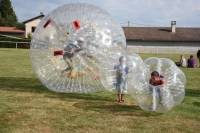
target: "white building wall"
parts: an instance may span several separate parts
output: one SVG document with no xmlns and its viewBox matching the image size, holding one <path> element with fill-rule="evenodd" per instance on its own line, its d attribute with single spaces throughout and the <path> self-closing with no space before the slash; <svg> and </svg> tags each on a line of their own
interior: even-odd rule
<svg viewBox="0 0 200 133">
<path fill-rule="evenodd" d="M 200 43 L 194 43 L 176 42 L 144 42 L 132 42 L 128 41 L 127 44 L 127 50 L 130 54 L 131 52 L 140 53 L 163 53 L 168 54 L 172 53 L 181 54 L 196 54 L 196 53 L 200 47 Z"/>
<path fill-rule="evenodd" d="M 36 26 L 40 23 L 41 19 L 35 19 L 35 20 L 28 22 L 25 24 L 25 37 L 27 38 L 30 33 L 32 36 L 32 27 L 38 27 Z"/>
</svg>

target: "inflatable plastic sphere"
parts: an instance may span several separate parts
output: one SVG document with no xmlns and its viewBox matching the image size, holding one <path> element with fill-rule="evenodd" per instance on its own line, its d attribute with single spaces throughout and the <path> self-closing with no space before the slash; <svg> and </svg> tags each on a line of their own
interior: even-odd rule
<svg viewBox="0 0 200 133">
<path fill-rule="evenodd" d="M 130 54 L 132 55 L 127 55 L 127 54 L 120 56 L 117 62 L 113 65 L 113 69 L 111 75 L 107 75 L 110 79 L 106 81 L 105 80 L 107 87 L 108 85 L 110 89 L 115 91 L 116 92 L 120 91 L 124 93 L 134 93 L 136 89 L 143 87 L 145 85 L 144 82 L 143 82 L 146 75 L 146 68 L 144 63 L 140 56 L 134 53 Z M 132 88 L 135 87 L 135 89 Z"/>
<path fill-rule="evenodd" d="M 142 88 L 147 88 L 148 84 L 146 81 L 148 80 L 147 73 L 149 72 L 141 57 L 138 55 L 134 53 L 135 54 L 132 54 L 128 56 L 127 57 L 127 64 L 129 68 L 128 81 L 128 93 L 130 93 L 134 98 L 141 97 L 137 95 L 140 93 L 138 92 L 142 93 L 140 92 L 146 91 Z"/>
<path fill-rule="evenodd" d="M 152 57 L 145 60 L 146 68 L 143 69 L 146 70 L 145 76 L 141 75 L 139 83 L 137 83 L 141 85 L 134 86 L 134 91 L 131 93 L 135 98 L 141 108 L 147 111 L 153 111 L 163 113 L 168 111 L 174 107 L 175 106 L 179 104 L 183 101 L 185 94 L 185 89 L 186 79 L 184 73 L 176 66 L 174 62 L 168 59 L 164 58 L 156 58 Z M 161 81 L 164 83 L 157 83 L 152 85 L 152 82 L 150 85 L 150 80 L 153 74 L 152 72 L 160 74 L 159 75 L 159 81 Z"/>
<path fill-rule="evenodd" d="M 134 53 L 130 54 L 132 55 L 124 55 L 120 57 L 114 66 L 112 73 L 112 81 L 109 81 L 107 84 L 111 83 L 110 84 L 110 88 L 111 88 L 116 91 L 122 91 L 125 93 L 132 93 L 136 90 L 131 88 L 133 88 L 133 85 L 135 88 L 139 88 L 140 84 L 142 86 L 145 84 L 140 80 L 141 76 L 143 81 L 146 72 L 145 71 L 144 66 L 145 66 L 142 59 L 141 60 L 140 56 Z"/>
<path fill-rule="evenodd" d="M 86 4 L 69 4 L 58 8 L 46 16 L 44 18 L 40 23 L 35 32 L 32 38 L 30 53 L 33 68 L 38 77 L 45 86 L 54 91 L 59 92 L 77 92 L 84 93 L 98 91 L 102 90 L 104 87 L 108 88 L 109 86 L 106 81 L 112 78 L 108 76 L 111 75 L 113 68 L 114 64 L 118 62 L 118 58 L 125 53 L 126 41 L 123 31 L 120 25 L 115 22 L 110 16 L 107 12 L 95 6 Z"/>
</svg>

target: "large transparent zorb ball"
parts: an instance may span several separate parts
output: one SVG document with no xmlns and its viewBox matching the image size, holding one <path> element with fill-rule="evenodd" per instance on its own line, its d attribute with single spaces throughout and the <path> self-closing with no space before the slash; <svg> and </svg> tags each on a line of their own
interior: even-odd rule
<svg viewBox="0 0 200 133">
<path fill-rule="evenodd" d="M 157 58 L 151 57 L 153 58 L 149 58 L 144 61 L 146 65 L 147 69 L 146 70 L 146 77 L 142 77 L 144 78 L 142 79 L 144 84 L 134 90 L 138 90 L 136 92 L 131 94 L 135 94 L 136 100 L 141 108 L 147 111 L 153 111 L 163 113 L 168 111 L 174 107 L 175 106 L 179 104 L 183 101 L 185 94 L 185 89 L 186 79 L 184 74 L 175 64 L 172 60 L 164 58 Z M 150 84 L 149 82 L 151 78 L 151 72 L 154 72 L 152 71 L 156 71 L 159 73 L 160 79 L 164 81 L 164 84 L 162 85 L 155 86 Z"/>
<path fill-rule="evenodd" d="M 42 19 L 35 32 L 32 38 L 31 44 L 30 54 L 33 68 L 38 77 L 45 86 L 54 91 L 61 92 L 77 92 L 84 93 L 98 91 L 102 90 L 105 87 L 109 87 L 109 85 L 106 81 L 110 79 L 108 75 L 112 72 L 109 70 L 113 69 L 114 64 L 118 59 L 120 55 L 124 54 L 125 44 L 126 46 L 125 37 L 122 28 L 114 21 L 107 12 L 95 6 L 86 4 L 69 4 L 58 8 L 52 12 Z"/>
</svg>

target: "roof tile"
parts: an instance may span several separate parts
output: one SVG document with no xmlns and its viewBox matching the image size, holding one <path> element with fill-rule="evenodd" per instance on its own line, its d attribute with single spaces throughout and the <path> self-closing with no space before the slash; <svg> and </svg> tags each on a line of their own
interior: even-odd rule
<svg viewBox="0 0 200 133">
<path fill-rule="evenodd" d="M 142 41 L 175 41 L 196 42 L 200 42 L 200 28 L 182 28 L 180 27 L 176 28 L 176 33 L 172 33 L 171 30 L 171 28 L 167 27 L 123 27 L 125 34 L 127 40 Z"/>
<path fill-rule="evenodd" d="M 9 33 L 7 32 L 14 33 L 24 33 L 26 31 L 19 29 L 18 29 L 15 27 L 1 27 L 0 25 L 0 32 L 3 33 L 4 32 Z"/>
</svg>

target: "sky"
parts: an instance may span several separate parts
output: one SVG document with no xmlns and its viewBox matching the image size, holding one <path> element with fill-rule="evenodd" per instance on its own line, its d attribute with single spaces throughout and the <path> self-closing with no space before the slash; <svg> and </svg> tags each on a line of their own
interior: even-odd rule
<svg viewBox="0 0 200 133">
<path fill-rule="evenodd" d="M 122 25 L 127 25 L 129 20 L 131 26 L 141 26 L 139 27 L 148 26 L 170 26 L 172 20 L 177 21 L 177 27 L 200 27 L 200 0 L 11 0 L 14 9 L 17 15 L 19 21 L 24 21 L 40 14 L 40 12 L 47 14 L 58 7 L 68 3 L 78 3 L 78 2 L 91 4 L 96 5 L 107 11 L 116 21 Z"/>
</svg>

